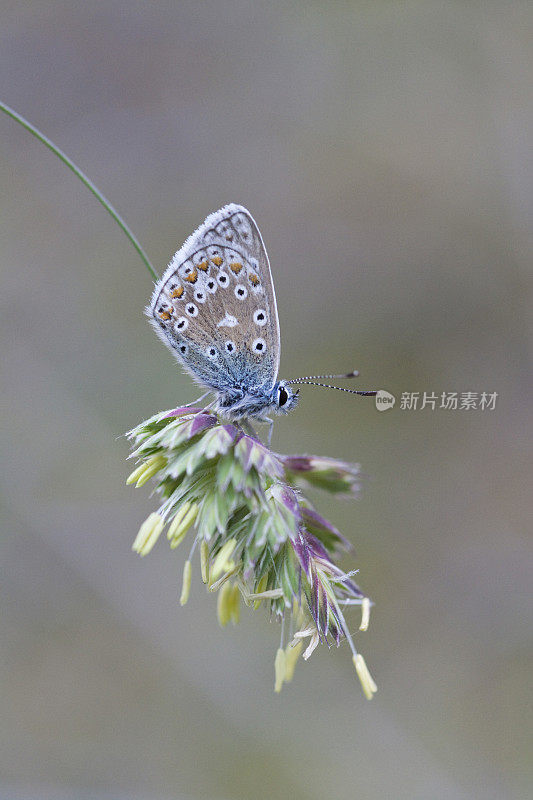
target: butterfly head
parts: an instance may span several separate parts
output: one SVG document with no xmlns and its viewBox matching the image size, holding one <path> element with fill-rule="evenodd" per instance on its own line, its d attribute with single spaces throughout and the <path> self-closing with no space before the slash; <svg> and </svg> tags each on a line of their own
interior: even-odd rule
<svg viewBox="0 0 533 800">
<path fill-rule="evenodd" d="M 270 412 L 281 414 L 287 413 L 297 405 L 299 390 L 294 390 L 284 381 L 278 381 L 270 388 L 259 386 L 236 385 L 226 392 L 219 392 L 215 405 L 218 412 L 233 420 L 252 418 L 266 419 Z"/>
<path fill-rule="evenodd" d="M 273 388 L 272 399 L 273 400 L 272 404 L 275 412 L 280 414 L 287 413 L 295 407 L 299 400 L 299 390 L 294 390 L 283 380 L 276 383 Z"/>
</svg>

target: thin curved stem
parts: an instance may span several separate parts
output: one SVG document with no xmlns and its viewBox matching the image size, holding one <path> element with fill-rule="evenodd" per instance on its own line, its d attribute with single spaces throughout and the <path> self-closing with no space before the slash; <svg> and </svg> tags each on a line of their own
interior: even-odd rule
<svg viewBox="0 0 533 800">
<path fill-rule="evenodd" d="M 152 277 L 157 281 L 159 277 L 145 252 L 131 230 L 106 198 L 83 172 L 63 151 L 27 120 L 0 100 L 0 110 L 18 123 L 53 152 L 81 181 L 93 194 L 120 227 L 136 250 Z"/>
</svg>

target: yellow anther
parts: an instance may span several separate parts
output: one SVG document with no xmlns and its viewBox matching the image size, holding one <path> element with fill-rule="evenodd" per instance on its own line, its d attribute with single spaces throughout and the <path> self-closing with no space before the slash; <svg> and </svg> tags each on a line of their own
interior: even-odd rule
<svg viewBox="0 0 533 800">
<path fill-rule="evenodd" d="M 288 645 L 285 650 L 285 681 L 290 682 L 293 678 L 295 667 L 304 644 L 299 640 L 294 646 Z"/>
<path fill-rule="evenodd" d="M 157 455 L 152 457 L 145 462 L 144 469 L 139 474 L 137 478 L 136 487 L 141 487 L 151 478 L 164 466 L 166 465 L 166 459 L 161 455 Z"/>
<path fill-rule="evenodd" d="M 207 585 L 209 578 L 209 571 L 208 552 L 209 550 L 207 541 L 203 539 L 200 546 L 201 570 L 201 575 L 203 583 Z"/>
<path fill-rule="evenodd" d="M 175 536 L 177 531 L 183 519 L 188 512 L 191 506 L 190 502 L 185 502 L 180 506 L 173 519 L 168 529 L 167 534 L 167 539 L 172 540 Z"/>
<path fill-rule="evenodd" d="M 377 690 L 377 686 L 372 677 L 361 654 L 357 654 L 352 657 L 353 662 L 362 687 L 363 692 L 367 699 L 372 699 L 373 695 Z"/>
<path fill-rule="evenodd" d="M 361 621 L 359 629 L 361 631 L 367 631 L 369 626 L 370 606 L 370 598 L 366 597 L 362 599 L 361 610 Z"/>
<path fill-rule="evenodd" d="M 144 462 L 134 470 L 128 477 L 126 481 L 126 485 L 130 485 L 136 482 L 142 474 L 147 468 L 147 462 Z"/>
<path fill-rule="evenodd" d="M 217 614 L 220 626 L 225 627 L 230 620 L 231 616 L 231 604 L 233 592 L 233 588 L 230 582 L 226 582 L 221 588 L 218 593 L 217 604 Z"/>
<path fill-rule="evenodd" d="M 229 539 L 223 546 L 214 560 L 211 570 L 210 579 L 215 580 L 224 572 L 229 571 L 235 567 L 235 563 L 229 559 L 233 551 L 236 543 L 234 539 Z"/>
<path fill-rule="evenodd" d="M 240 606 L 241 594 L 238 586 L 235 584 L 232 590 L 232 594 L 230 600 L 230 610 L 231 620 L 233 624 L 237 624 L 240 620 Z"/>
<path fill-rule="evenodd" d="M 181 506 L 173 519 L 168 531 L 167 537 L 170 541 L 170 545 L 172 549 L 176 548 L 183 540 L 194 521 L 198 513 L 198 505 L 187 502 Z"/>
<path fill-rule="evenodd" d="M 141 556 L 147 555 L 151 550 L 157 541 L 164 527 L 164 520 L 158 513 L 153 513 L 144 521 L 131 548 Z"/>
<path fill-rule="evenodd" d="M 274 664 L 275 670 L 275 684 L 274 691 L 277 693 L 281 692 L 282 686 L 285 679 L 286 671 L 286 659 L 285 652 L 282 648 L 278 648 L 276 655 Z"/>
<path fill-rule="evenodd" d="M 190 594 L 191 580 L 191 563 L 188 559 L 184 564 L 183 577 L 182 588 L 180 598 L 180 605 L 183 606 L 187 603 Z"/>
</svg>

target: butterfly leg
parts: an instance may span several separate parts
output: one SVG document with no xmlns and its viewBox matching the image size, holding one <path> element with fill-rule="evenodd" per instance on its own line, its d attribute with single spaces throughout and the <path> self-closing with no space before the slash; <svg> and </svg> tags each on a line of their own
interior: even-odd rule
<svg viewBox="0 0 533 800">
<path fill-rule="evenodd" d="M 198 403 L 202 402 L 205 398 L 209 396 L 210 392 L 208 391 L 194 401 L 188 403 L 183 406 L 184 408 L 196 405 Z"/>
<path fill-rule="evenodd" d="M 267 438 L 267 445 L 270 449 L 274 423 L 274 421 L 270 418 L 266 418 L 265 422 L 268 422 L 269 426 L 269 427 Z"/>
<path fill-rule="evenodd" d="M 240 423 L 240 427 L 241 427 L 245 434 L 249 435 L 256 439 L 260 439 L 257 434 L 253 427 L 248 420 L 243 419 Z"/>
</svg>

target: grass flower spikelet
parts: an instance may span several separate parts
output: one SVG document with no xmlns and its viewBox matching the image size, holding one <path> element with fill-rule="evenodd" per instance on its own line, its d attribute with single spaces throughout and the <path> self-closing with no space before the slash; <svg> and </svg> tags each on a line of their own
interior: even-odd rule
<svg viewBox="0 0 533 800">
<path fill-rule="evenodd" d="M 165 527 L 171 549 L 177 547 L 194 528 L 192 550 L 199 544 L 201 578 L 210 592 L 218 592 L 217 613 L 221 627 L 239 621 L 241 597 L 248 607 L 266 606 L 272 617 L 282 622 L 282 640 L 275 659 L 275 691 L 292 679 L 295 666 L 304 645 L 303 639 L 311 637 L 302 658 L 307 659 L 319 643 L 337 644 L 347 639 L 364 693 L 370 699 L 376 687 L 362 657 L 357 653 L 342 611 L 343 606 L 359 605 L 362 613 L 361 631 L 368 627 L 370 601 L 351 578 L 355 571 L 346 573 L 337 566 L 333 558 L 351 546 L 341 533 L 315 509 L 303 493 L 304 488 L 319 488 L 339 496 L 355 496 L 359 489 L 359 466 L 318 456 L 286 456 L 274 453 L 253 435 L 202 408 L 183 407 L 157 414 L 127 433 L 134 449 L 130 457 L 138 462 L 127 482 L 139 486 L 152 479 L 161 505 L 142 525 L 132 549 L 144 556 L 152 549 Z M 180 603 L 184 605 L 189 600 L 192 552 L 185 565 Z M 284 642 L 283 631 L 286 618 L 297 632 Z"/>
</svg>

